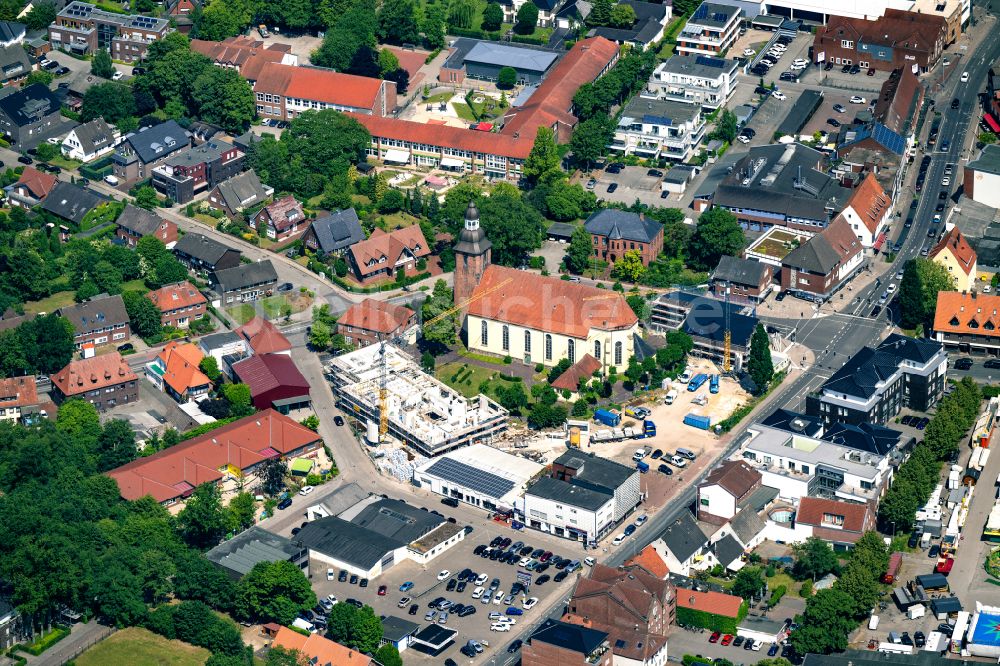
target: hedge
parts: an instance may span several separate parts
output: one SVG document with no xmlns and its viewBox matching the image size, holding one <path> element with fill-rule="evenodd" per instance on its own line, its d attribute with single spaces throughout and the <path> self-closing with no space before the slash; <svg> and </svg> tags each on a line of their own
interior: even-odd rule
<svg viewBox="0 0 1000 666">
<path fill-rule="evenodd" d="M 69 635 L 70 631 L 67 629 L 57 627 L 47 634 L 33 643 L 23 647 L 22 650 L 34 656 L 39 656 L 46 650 Z"/>
<path fill-rule="evenodd" d="M 220 419 L 213 422 L 198 426 L 188 431 L 183 434 L 180 441 L 185 441 L 205 434 L 230 423 L 236 421 L 239 417 L 227 417 L 229 418 Z"/>
<path fill-rule="evenodd" d="M 678 624 L 701 627 L 708 630 L 731 634 L 736 634 L 738 625 L 746 615 L 748 609 L 745 601 L 744 601 L 736 618 L 726 617 L 695 609 L 679 607 L 676 610 L 676 620 Z M 678 594 L 683 594 L 684 590 L 678 590 Z"/>
</svg>

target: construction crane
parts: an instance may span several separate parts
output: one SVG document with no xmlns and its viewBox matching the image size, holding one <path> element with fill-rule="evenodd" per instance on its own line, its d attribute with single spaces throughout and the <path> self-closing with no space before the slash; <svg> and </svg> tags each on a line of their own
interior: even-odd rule
<svg viewBox="0 0 1000 666">
<path fill-rule="evenodd" d="M 730 283 L 726 280 L 725 287 L 724 320 L 724 339 L 723 362 L 723 374 L 729 374 L 731 371 L 731 338 L 730 315 Z"/>
<path fill-rule="evenodd" d="M 403 335 L 397 335 L 388 340 L 382 340 L 380 344 L 379 355 L 380 372 L 379 379 L 379 441 L 384 441 L 388 431 L 388 407 L 387 403 L 388 391 L 387 387 L 388 379 L 387 345 L 392 344 L 400 345 L 405 339 Z M 476 301 L 507 286 L 513 279 L 508 278 L 474 295 L 455 306 L 422 323 L 422 328 L 432 325 L 467 307 Z"/>
</svg>

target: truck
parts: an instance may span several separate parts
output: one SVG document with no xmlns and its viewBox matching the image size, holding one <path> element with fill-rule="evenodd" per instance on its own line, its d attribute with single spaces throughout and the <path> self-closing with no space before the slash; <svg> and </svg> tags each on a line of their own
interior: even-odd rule
<svg viewBox="0 0 1000 666">
<path fill-rule="evenodd" d="M 663 402 L 667 405 L 671 405 L 675 401 L 678 396 L 678 391 L 675 389 L 671 389 L 666 395 Z"/>
<path fill-rule="evenodd" d="M 641 473 L 645 473 L 649 471 L 649 464 L 640 460 L 636 462 L 636 467 Z"/>
<path fill-rule="evenodd" d="M 646 419 L 643 423 L 643 429 L 642 438 L 651 438 L 656 436 L 656 426 L 654 421 Z"/>
<path fill-rule="evenodd" d="M 708 416 L 688 413 L 684 418 L 682 423 L 703 430 L 708 430 L 711 426 L 711 418 Z"/>
<path fill-rule="evenodd" d="M 599 422 L 605 425 L 613 428 L 618 426 L 622 420 L 620 415 L 605 409 L 596 409 L 594 415 L 594 419 Z"/>
<path fill-rule="evenodd" d="M 693 377 L 686 388 L 690 392 L 694 392 L 696 391 L 707 382 L 709 378 L 707 374 L 703 373 L 699 373 Z"/>
<path fill-rule="evenodd" d="M 946 557 L 938 560 L 934 570 L 936 574 L 937 573 L 945 575 L 949 574 L 953 567 L 954 559 L 950 557 Z"/>
<path fill-rule="evenodd" d="M 710 393 L 715 394 L 719 393 L 720 387 L 720 378 L 718 374 L 712 374 L 710 381 Z"/>
<path fill-rule="evenodd" d="M 898 575 L 902 564 L 903 557 L 901 552 L 894 552 L 891 556 L 886 570 L 882 577 L 882 582 L 886 584 L 892 584 Z"/>
</svg>

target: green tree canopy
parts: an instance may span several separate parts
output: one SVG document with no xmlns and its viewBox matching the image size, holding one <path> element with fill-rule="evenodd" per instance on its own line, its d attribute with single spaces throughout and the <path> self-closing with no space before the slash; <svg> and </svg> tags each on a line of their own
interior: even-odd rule
<svg viewBox="0 0 1000 666">
<path fill-rule="evenodd" d="M 802 580 L 809 578 L 815 581 L 830 573 L 835 573 L 839 571 L 839 560 L 827 542 L 815 537 L 810 537 L 802 543 L 793 545 L 793 551 L 795 555 L 795 561 L 793 569 L 793 573 L 797 579 Z"/>
<path fill-rule="evenodd" d="M 769 386 L 774 374 L 774 370 L 770 348 L 770 341 L 763 324 L 758 323 L 751 338 L 749 358 L 747 364 L 747 370 L 756 385 L 759 392 L 764 392 Z"/>
<path fill-rule="evenodd" d="M 739 570 L 737 574 L 731 589 L 732 593 L 747 600 L 761 595 L 766 587 L 766 582 L 761 568 L 756 566 L 747 566 Z"/>
<path fill-rule="evenodd" d="M 624 4 L 617 4 L 611 11 L 609 19 L 609 24 L 614 27 L 619 28 L 630 28 L 636 23 L 636 14 L 634 10 L 631 6 Z"/>
<path fill-rule="evenodd" d="M 98 49 L 94 55 L 91 62 L 91 73 L 99 77 L 106 79 L 111 79 L 115 72 L 112 60 L 109 53 L 106 49 Z"/>
<path fill-rule="evenodd" d="M 382 2 L 377 14 L 379 38 L 382 43 L 399 45 L 404 44 L 417 44 L 420 40 L 420 31 L 417 19 L 417 11 L 413 0 L 387 0 Z"/>
<path fill-rule="evenodd" d="M 564 175 L 560 167 L 560 158 L 555 141 L 555 135 L 551 128 L 541 126 L 536 133 L 532 149 L 524 163 L 523 174 L 532 184 L 540 182 L 547 183 L 563 178 Z M 500 5 L 493 3 L 498 9 Z"/>
<path fill-rule="evenodd" d="M 717 264 L 722 255 L 739 256 L 746 244 L 745 235 L 735 216 L 727 210 L 714 206 L 700 215 L 694 232 L 688 245 L 688 255 L 692 266 L 700 270 L 712 270 Z"/>
<path fill-rule="evenodd" d="M 92 85 L 84 94 L 81 112 L 81 120 L 88 122 L 97 118 L 102 118 L 109 123 L 115 124 L 136 114 L 136 107 L 132 91 L 128 86 L 114 81 L 109 81 Z"/>
<path fill-rule="evenodd" d="M 203 483 L 196 488 L 177 517 L 178 528 L 185 541 L 195 548 L 206 549 L 213 547 L 218 543 L 229 527 L 229 522 L 225 511 L 221 504 L 221 496 L 218 487 L 212 483 Z"/>
<path fill-rule="evenodd" d="M 904 274 L 899 286 L 898 302 L 900 314 L 900 323 L 903 328 L 914 328 L 918 325 L 930 326 L 936 307 L 938 292 L 943 291 L 954 291 L 955 283 L 944 266 L 928 259 L 916 258 L 908 261 L 904 268 Z"/>
<path fill-rule="evenodd" d="M 146 338 L 157 335 L 162 330 L 161 321 L 161 314 L 158 308 L 143 292 L 135 290 L 124 291 L 122 296 L 130 321 L 131 329 L 141 337 Z"/>
<path fill-rule="evenodd" d="M 234 611 L 238 617 L 264 622 L 276 622 L 286 625 L 291 624 L 300 611 L 309 609 L 316 604 L 317 598 L 303 572 L 294 564 L 286 560 L 273 562 L 259 562 L 237 585 Z"/>
<path fill-rule="evenodd" d="M 531 34 L 535 31 L 539 16 L 539 8 L 532 2 L 525 2 L 518 10 L 514 27 L 515 32 L 526 35 Z"/>
<path fill-rule="evenodd" d="M 592 257 L 592 235 L 582 226 L 577 226 L 574 230 L 570 241 L 565 259 L 566 267 L 573 273 L 581 273 L 587 268 Z"/>
<path fill-rule="evenodd" d="M 483 12 L 482 29 L 486 31 L 495 31 L 499 30 L 502 24 L 504 15 L 502 8 L 498 2 L 489 2 Z"/>
<path fill-rule="evenodd" d="M 497 76 L 497 87 L 503 90 L 509 90 L 515 86 L 517 82 L 517 72 L 513 67 L 505 66 L 500 69 Z M 526 5 L 532 3 L 526 3 Z"/>
<path fill-rule="evenodd" d="M 612 119 L 606 114 L 597 114 L 580 123 L 575 130 L 570 140 L 570 148 L 576 161 L 587 166 L 591 164 L 602 156 L 613 137 L 614 127 Z"/>
</svg>

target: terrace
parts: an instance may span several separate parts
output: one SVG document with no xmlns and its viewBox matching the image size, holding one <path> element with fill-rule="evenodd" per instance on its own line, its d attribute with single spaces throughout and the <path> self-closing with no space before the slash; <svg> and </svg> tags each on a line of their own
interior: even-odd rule
<svg viewBox="0 0 1000 666">
<path fill-rule="evenodd" d="M 813 234 L 806 232 L 777 227 L 772 227 L 746 248 L 744 256 L 748 259 L 753 259 L 780 268 L 783 260 L 790 252 L 807 241 Z"/>
</svg>

